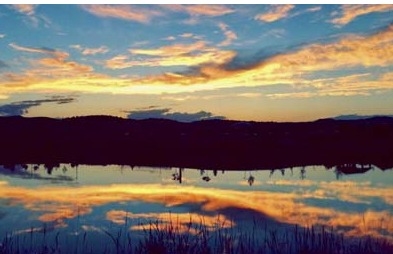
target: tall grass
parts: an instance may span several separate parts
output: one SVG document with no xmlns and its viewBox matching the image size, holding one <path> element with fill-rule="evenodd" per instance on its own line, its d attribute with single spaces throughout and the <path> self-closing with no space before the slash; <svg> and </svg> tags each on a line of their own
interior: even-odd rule
<svg viewBox="0 0 393 254">
<path fill-rule="evenodd" d="M 98 242 L 88 237 L 93 233 L 85 231 L 80 233 L 74 240 L 70 240 L 70 236 L 60 231 L 52 232 L 50 238 L 44 227 L 40 233 L 32 228 L 30 232 L 22 235 L 16 234 L 9 234 L 3 238 L 0 244 L 0 253 L 35 253 L 39 254 L 76 253 L 114 253 L 121 254 L 125 253 L 136 254 L 171 254 L 175 253 L 206 254 L 220 253 L 225 254 L 236 254 L 269 253 L 273 254 L 284 253 L 300 253 L 304 254 L 311 253 L 336 254 L 355 253 L 393 253 L 393 244 L 386 240 L 369 237 L 353 238 L 346 237 L 342 234 L 335 234 L 332 229 L 328 229 L 324 227 L 311 227 L 305 228 L 297 226 L 292 226 L 286 230 L 270 229 L 262 223 L 255 222 L 246 229 L 232 225 L 223 227 L 223 222 L 218 219 L 214 227 L 204 224 L 202 218 L 200 223 L 196 223 L 190 218 L 189 222 L 185 224 L 173 219 L 166 223 L 156 220 L 143 224 L 139 221 L 140 231 L 130 231 L 127 219 L 125 224 L 115 232 L 106 229 L 101 231 L 104 240 Z"/>
</svg>

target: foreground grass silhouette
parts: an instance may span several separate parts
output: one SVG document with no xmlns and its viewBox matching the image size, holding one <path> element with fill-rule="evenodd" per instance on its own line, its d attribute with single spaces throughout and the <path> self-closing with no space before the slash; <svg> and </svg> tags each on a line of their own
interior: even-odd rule
<svg viewBox="0 0 393 254">
<path fill-rule="evenodd" d="M 347 238 L 342 234 L 333 233 L 333 230 L 322 227 L 315 227 L 301 228 L 296 225 L 291 227 L 284 231 L 279 231 L 275 229 L 269 229 L 254 221 L 254 225 L 246 230 L 234 227 L 231 223 L 223 222 L 218 219 L 214 227 L 207 226 L 201 218 L 201 223 L 190 222 L 185 224 L 173 219 L 168 224 L 158 220 L 138 225 L 139 233 L 130 230 L 126 217 L 125 224 L 114 233 L 104 229 L 100 231 L 107 241 L 98 242 L 90 239 L 89 233 L 85 231 L 77 236 L 75 244 L 71 245 L 66 239 L 71 236 L 60 232 L 52 232 L 53 239 L 50 241 L 45 226 L 39 237 L 37 232 L 33 230 L 23 235 L 10 234 L 3 238 L 0 244 L 0 253 L 94 253 L 130 253 L 134 254 L 181 253 L 266 253 L 341 253 L 393 253 L 393 244 L 385 239 L 377 239 L 370 237 Z M 140 236 L 135 238 L 135 234 Z"/>
</svg>

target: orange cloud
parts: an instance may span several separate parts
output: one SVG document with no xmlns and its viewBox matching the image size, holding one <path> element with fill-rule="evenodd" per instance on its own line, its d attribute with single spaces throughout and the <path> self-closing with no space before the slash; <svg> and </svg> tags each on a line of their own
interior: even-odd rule
<svg viewBox="0 0 393 254">
<path fill-rule="evenodd" d="M 28 20 L 29 21 L 28 24 L 32 24 L 34 26 L 38 26 L 38 25 L 40 21 L 43 22 L 46 27 L 48 27 L 51 23 L 51 21 L 46 17 L 42 15 L 36 15 L 36 13 L 35 12 L 38 5 L 34 4 L 14 4 L 9 6 L 11 7 L 11 8 L 20 13 L 24 15 Z"/>
<path fill-rule="evenodd" d="M 231 51 L 220 51 L 216 50 L 216 51 L 203 52 L 190 55 L 184 55 L 174 56 L 159 58 L 149 58 L 142 60 L 132 60 L 128 61 L 128 56 L 120 55 L 106 61 L 105 66 L 111 69 L 121 69 L 133 67 L 138 66 L 148 66 L 152 67 L 161 66 L 197 66 L 203 64 L 221 64 L 226 63 L 229 59 L 233 58 L 235 54 Z"/>
<path fill-rule="evenodd" d="M 383 74 L 381 78 L 381 80 L 385 81 L 389 81 L 392 82 L 393 80 L 393 72 L 389 72 L 384 74 Z"/>
<path fill-rule="evenodd" d="M 83 9 L 96 16 L 114 18 L 126 20 L 134 21 L 142 23 L 148 23 L 152 17 L 162 15 L 160 12 L 148 9 L 137 8 L 133 6 L 123 5 L 83 5 Z"/>
<path fill-rule="evenodd" d="M 165 46 L 155 49 L 131 49 L 129 50 L 131 54 L 139 55 L 158 56 L 170 56 L 174 55 L 179 56 L 179 55 L 188 54 L 192 52 L 197 51 L 203 50 L 206 46 L 206 43 L 203 41 L 198 41 L 192 44 L 175 44 L 167 46 Z"/>
<path fill-rule="evenodd" d="M 264 13 L 259 14 L 255 16 L 255 19 L 260 21 L 267 22 L 271 23 L 281 19 L 285 18 L 290 15 L 289 14 L 290 10 L 291 10 L 296 6 L 292 5 L 272 5 L 268 11 Z"/>
<path fill-rule="evenodd" d="M 351 22 L 358 17 L 361 16 L 376 12 L 384 12 L 393 11 L 393 5 L 389 4 L 359 4 L 355 5 L 342 5 L 341 8 L 341 13 L 335 12 L 331 14 L 334 16 L 339 16 L 334 18 L 329 21 L 332 23 L 340 26 L 345 25 Z"/>
<path fill-rule="evenodd" d="M 312 87 L 313 91 L 300 91 L 288 94 L 271 94 L 271 98 L 296 97 L 358 95 L 366 95 L 373 91 L 392 89 L 391 77 L 387 74 L 379 75 L 354 75 L 346 77 L 336 77 L 329 79 L 310 78 L 321 71 L 331 71 L 361 67 L 378 67 L 385 68 L 393 64 L 393 26 L 389 26 L 384 30 L 368 36 L 347 35 L 336 41 L 328 43 L 314 43 L 293 51 L 272 56 L 258 63 L 238 69 L 225 67 L 235 59 L 236 51 L 222 50 L 208 46 L 206 42 L 200 41 L 189 44 L 175 44 L 157 48 L 144 49 L 140 48 L 130 49 L 130 54 L 119 55 L 104 62 L 106 67 L 112 69 L 122 69 L 137 66 L 195 66 L 197 71 L 190 73 L 165 73 L 158 75 L 135 77 L 112 77 L 94 72 L 93 67 L 68 60 L 68 53 L 44 48 L 30 48 L 12 44 L 13 49 L 29 53 L 45 54 L 49 56 L 32 62 L 33 68 L 20 74 L 10 73 L 0 73 L 2 89 L 1 96 L 5 97 L 12 92 L 27 91 L 73 91 L 97 93 L 132 94 L 146 94 L 179 93 L 211 90 L 232 87 L 248 87 L 281 84 L 286 84 L 296 87 Z"/>
<path fill-rule="evenodd" d="M 328 44 L 314 44 L 306 47 L 296 52 L 282 55 L 271 59 L 278 61 L 283 65 L 287 67 L 296 67 L 306 71 L 316 69 L 324 70 L 329 69 L 335 69 L 344 66 L 348 67 L 359 66 L 363 66 L 367 67 L 372 66 L 386 66 L 393 62 L 393 44 L 388 45 L 393 40 L 391 36 L 393 35 L 393 25 L 386 30 L 377 34 L 367 37 L 348 36 L 336 42 Z"/>
<path fill-rule="evenodd" d="M 286 53 L 275 56 L 258 65 L 255 69 L 260 69 L 268 64 L 276 66 L 275 72 L 288 72 L 301 74 L 305 72 L 312 72 L 330 70 L 334 70 L 342 68 L 359 67 L 357 66 L 367 67 L 376 66 L 385 67 L 393 63 L 393 26 L 389 26 L 387 29 L 367 37 L 350 35 L 343 38 L 338 41 L 326 44 L 312 44 L 291 53 Z"/>
<path fill-rule="evenodd" d="M 296 51 L 280 54 L 266 59 L 262 62 L 246 68 L 240 69 L 227 69 L 223 67 L 225 63 L 218 65 L 201 66 L 200 73 L 191 75 L 183 74 L 167 74 L 142 78 L 136 82 L 156 84 L 198 84 L 199 88 L 208 87 L 211 89 L 224 87 L 265 85 L 280 84 L 296 84 L 311 85 L 318 88 L 325 86 L 326 82 L 320 82 L 319 80 L 305 79 L 303 74 L 310 73 L 315 73 L 319 71 L 334 70 L 338 70 L 343 68 L 364 67 L 386 67 L 393 63 L 393 25 L 386 29 L 370 36 L 356 36 L 350 35 L 332 43 L 308 45 Z M 382 88 L 391 87 L 384 83 L 378 85 L 379 77 L 373 80 L 369 80 L 368 87 Z M 336 79 L 336 85 L 335 89 L 342 85 L 349 84 L 352 80 L 340 79 Z M 227 57 L 222 59 L 230 62 L 233 58 Z M 356 90 L 356 84 L 352 84 L 352 90 Z"/>
<path fill-rule="evenodd" d="M 129 62 L 128 60 L 128 56 L 124 55 L 118 55 L 106 61 L 105 60 L 105 65 L 107 68 L 114 69 L 122 69 L 129 68 L 134 66 L 136 65 L 132 62 Z"/>
<path fill-rule="evenodd" d="M 221 16 L 235 12 L 234 10 L 226 6 L 222 5 L 213 5 L 208 4 L 210 5 L 163 5 L 163 7 L 167 8 L 173 11 L 182 12 L 186 12 L 193 16 Z"/>
<path fill-rule="evenodd" d="M 29 69 L 24 72 L 19 74 L 11 73 L 4 73 L 1 75 L 2 79 L 0 83 L 5 88 L 1 91 L 3 96 L 16 92 L 35 91 L 42 91 L 46 92 L 59 91 L 85 91 L 92 90 L 91 83 L 89 80 L 108 78 L 105 75 L 94 73 L 91 66 L 68 60 L 69 55 L 67 52 L 46 48 L 41 48 L 25 47 L 10 43 L 10 46 L 16 50 L 30 53 L 43 54 L 47 55 L 46 57 L 34 60 L 30 60 L 31 65 L 34 68 Z"/>
<path fill-rule="evenodd" d="M 380 91 L 393 89 L 392 79 L 388 79 L 391 73 L 387 73 L 380 76 L 376 78 L 372 78 L 371 75 L 366 73 L 367 74 L 359 74 L 339 77 L 323 79 L 318 79 L 303 81 L 304 84 L 318 89 L 316 91 L 308 92 L 279 93 L 275 93 L 266 95 L 267 97 L 275 99 L 296 98 L 306 98 L 322 96 L 348 96 L 361 95 L 365 96 L 370 95 L 372 91 Z"/>
<path fill-rule="evenodd" d="M 132 55 L 138 55 L 147 56 L 144 59 L 132 60 L 126 55 L 118 55 L 106 61 L 105 66 L 111 69 L 122 69 L 137 66 L 196 66 L 204 64 L 223 64 L 228 62 L 235 56 L 235 52 L 231 51 L 224 51 L 213 48 L 207 47 L 205 41 L 198 41 L 192 44 L 175 44 L 154 49 L 133 49 L 129 50 Z"/>
<path fill-rule="evenodd" d="M 80 64 L 76 62 L 72 61 L 66 61 L 65 59 L 53 58 L 43 58 L 38 61 L 38 65 L 39 63 L 44 69 L 38 71 L 42 71 L 44 70 L 53 73 L 49 76 L 70 76 L 70 72 L 73 75 L 83 74 L 88 73 L 93 71 L 93 68 L 91 66 Z"/>
<path fill-rule="evenodd" d="M 33 4 L 16 4 L 12 5 L 12 8 L 16 10 L 21 13 L 25 14 L 26 15 L 34 15 L 35 11 L 35 9 L 37 5 Z"/>
<path fill-rule="evenodd" d="M 14 43 L 10 43 L 9 46 L 13 48 L 14 50 L 32 53 L 48 54 L 54 57 L 59 58 L 66 58 L 70 55 L 67 53 L 62 51 L 58 51 L 53 49 L 47 48 L 40 48 L 28 47 L 20 46 Z"/>
<path fill-rule="evenodd" d="M 228 25 L 224 24 L 226 23 L 220 22 L 218 25 L 221 30 L 224 34 L 226 38 L 226 39 L 219 44 L 217 45 L 220 46 L 227 46 L 231 44 L 233 40 L 236 40 L 237 38 L 237 37 L 236 33 L 230 30 L 228 26 Z"/>
<path fill-rule="evenodd" d="M 10 46 L 16 50 L 32 53 L 46 54 L 51 57 L 42 58 L 37 60 L 31 61 L 35 68 L 28 70 L 23 74 L 18 75 L 16 74 L 5 74 L 6 79 L 4 80 L 8 81 L 10 86 L 15 85 L 11 83 L 16 81 L 22 83 L 26 82 L 28 79 L 33 85 L 34 81 L 42 80 L 46 78 L 54 78 L 58 79 L 62 77 L 73 77 L 81 75 L 91 74 L 93 70 L 91 66 L 80 64 L 76 62 L 66 60 L 69 56 L 68 52 L 59 51 L 51 49 L 43 48 L 22 47 L 12 43 L 11 42 Z"/>
<path fill-rule="evenodd" d="M 393 242 L 393 226 L 392 213 L 388 210 L 359 212 L 353 211 L 349 212 L 337 210 L 333 208 L 313 206 L 305 203 L 303 199 L 311 197 L 320 199 L 344 197 L 344 200 L 364 200 L 368 198 L 382 198 L 388 202 L 392 201 L 393 191 L 391 187 L 374 186 L 352 182 L 313 183 L 318 189 L 313 192 L 304 191 L 293 193 L 280 193 L 264 191 L 243 191 L 187 186 L 151 184 L 118 184 L 103 186 L 82 186 L 73 188 L 57 186 L 28 188 L 9 185 L 3 181 L 0 185 L 0 191 L 9 201 L 9 205 L 22 205 L 26 209 L 42 213 L 38 217 L 41 221 L 62 223 L 65 219 L 69 219 L 89 214 L 96 207 L 118 202 L 140 201 L 150 203 L 160 203 L 168 207 L 189 204 L 199 208 L 191 214 L 197 223 L 199 217 L 211 212 L 215 214 L 220 213 L 225 217 L 225 211 L 232 208 L 251 210 L 263 217 L 269 217 L 276 221 L 288 224 L 297 224 L 301 226 L 322 225 L 336 229 L 347 235 L 356 236 L 363 236 L 370 235 L 388 240 Z M 107 219 L 121 224 L 125 222 L 125 217 L 139 219 L 157 218 L 169 222 L 168 216 L 160 213 L 154 214 L 137 215 L 123 211 L 110 211 L 107 215 Z M 191 220 L 190 215 L 178 214 L 181 223 Z M 207 216 L 206 223 L 213 226 L 216 221 L 215 216 Z M 354 189 L 358 190 L 356 192 L 348 191 Z M 384 221 L 383 225 L 379 221 Z"/>
</svg>

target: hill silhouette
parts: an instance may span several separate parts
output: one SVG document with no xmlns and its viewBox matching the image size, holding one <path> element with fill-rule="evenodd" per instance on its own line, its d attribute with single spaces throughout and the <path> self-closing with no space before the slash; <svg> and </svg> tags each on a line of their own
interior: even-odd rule
<svg viewBox="0 0 393 254">
<path fill-rule="evenodd" d="M 378 117 L 360 120 L 342 121 L 331 119 L 324 119 L 312 122 L 292 123 L 258 122 L 248 122 L 225 120 L 208 120 L 189 123 L 185 123 L 162 119 L 133 120 L 109 116 L 88 116 L 60 119 L 44 118 L 0 117 L 0 164 L 11 163 L 63 163 L 86 164 L 110 164 L 189 167 L 209 169 L 237 169 L 278 168 L 294 166 L 319 164 L 334 165 L 345 163 L 370 163 L 382 168 L 393 168 L 393 119 L 389 117 Z"/>
</svg>

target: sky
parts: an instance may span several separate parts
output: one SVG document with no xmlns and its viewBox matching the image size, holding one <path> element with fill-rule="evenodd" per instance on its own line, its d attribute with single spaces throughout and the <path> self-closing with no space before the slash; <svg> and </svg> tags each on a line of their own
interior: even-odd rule
<svg viewBox="0 0 393 254">
<path fill-rule="evenodd" d="M 28 117 L 45 116 L 58 118 L 88 115 L 110 115 L 137 119 L 153 117 L 189 121 L 215 118 L 254 121 L 307 121 L 347 114 L 370 115 L 393 115 L 393 5 L 311 5 L 307 4 L 265 5 L 157 5 L 65 5 L 31 4 L 21 5 L 1 4 L 0 11 L 0 116 L 21 115 Z"/>
</svg>

